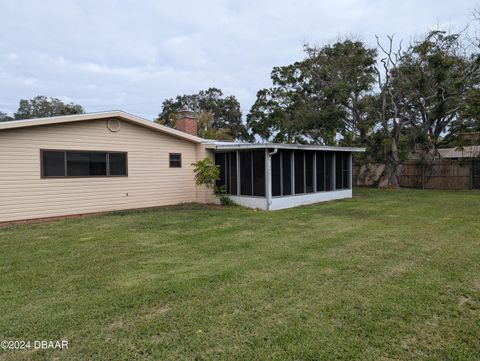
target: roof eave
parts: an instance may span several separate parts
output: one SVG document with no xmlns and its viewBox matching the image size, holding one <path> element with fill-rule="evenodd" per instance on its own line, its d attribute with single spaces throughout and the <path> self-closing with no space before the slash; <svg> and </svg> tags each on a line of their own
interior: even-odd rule
<svg viewBox="0 0 480 361">
<path fill-rule="evenodd" d="M 265 148 L 272 149 L 276 148 L 281 149 L 292 149 L 315 150 L 334 151 L 357 152 L 365 152 L 367 148 L 355 147 L 347 147 L 329 146 L 313 145 L 293 144 L 259 143 L 244 143 L 222 144 L 216 143 L 215 148 L 219 150 L 228 150 L 251 149 L 260 149 Z"/>
<path fill-rule="evenodd" d="M 37 118 L 0 123 L 0 131 L 5 130 L 56 124 L 62 124 L 82 121 L 97 120 L 111 118 L 117 118 L 148 128 L 182 139 L 197 143 L 202 143 L 203 139 L 163 125 L 157 124 L 137 116 L 121 111 L 109 111 L 107 112 L 101 112 L 63 116 L 44 118 Z"/>
</svg>

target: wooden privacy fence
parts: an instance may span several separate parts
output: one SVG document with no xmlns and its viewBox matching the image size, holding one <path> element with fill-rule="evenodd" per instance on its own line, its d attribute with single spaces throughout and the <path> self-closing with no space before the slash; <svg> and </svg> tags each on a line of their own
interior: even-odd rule
<svg viewBox="0 0 480 361">
<path fill-rule="evenodd" d="M 416 160 L 407 160 L 402 163 L 402 169 L 399 181 L 401 187 L 427 189 L 449 189 L 453 190 L 472 189 L 480 189 L 480 160 L 460 160 L 443 159 L 426 163 Z M 354 168 L 354 178 L 359 172 L 360 164 L 356 164 Z"/>
</svg>

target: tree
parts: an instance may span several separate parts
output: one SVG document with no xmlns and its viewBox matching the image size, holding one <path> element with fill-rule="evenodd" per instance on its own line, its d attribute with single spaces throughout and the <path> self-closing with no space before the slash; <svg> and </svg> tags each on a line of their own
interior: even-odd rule
<svg viewBox="0 0 480 361">
<path fill-rule="evenodd" d="M 400 65 L 403 76 L 401 85 L 408 94 L 409 104 L 408 112 L 412 118 L 411 126 L 417 130 L 417 134 L 426 139 L 432 149 L 437 147 L 442 135 L 446 133 L 454 122 L 459 120 L 462 112 L 466 115 L 469 95 L 474 100 L 473 85 L 478 84 L 479 68 L 478 59 L 467 55 L 460 39 L 460 34 L 449 34 L 443 31 L 432 31 L 421 41 L 414 43 L 402 57 L 402 61 Z"/>
<path fill-rule="evenodd" d="M 17 111 L 14 115 L 14 119 L 26 119 L 48 117 L 55 116 L 79 114 L 84 113 L 83 107 L 77 104 L 71 103 L 67 104 L 56 98 L 48 98 L 44 96 L 36 96 L 35 98 L 28 100 L 22 99 L 19 103 L 19 107 Z"/>
<path fill-rule="evenodd" d="M 273 87 L 258 91 L 256 101 L 247 117 L 247 123 L 254 133 L 265 139 L 276 142 L 308 142 L 326 144 L 336 144 L 336 134 L 342 134 L 344 144 L 363 144 L 375 123 L 371 108 L 372 98 L 371 94 L 375 79 L 375 68 L 376 50 L 367 48 L 362 42 L 349 40 L 320 48 L 305 46 L 306 58 L 302 61 L 286 66 L 274 68 L 271 75 Z"/>
<path fill-rule="evenodd" d="M 275 67 L 270 75 L 274 86 L 271 88 L 258 91 L 256 100 L 247 117 L 247 124 L 253 133 L 268 141 L 275 142 L 283 142 L 288 143 L 304 141 L 303 137 L 305 128 L 303 124 L 307 109 L 306 103 L 306 98 L 302 89 L 303 75 L 300 68 L 299 63 L 283 67 Z"/>
<path fill-rule="evenodd" d="M 394 41 L 393 36 L 388 36 L 388 45 L 384 47 L 377 36 L 377 43 L 382 54 L 379 65 L 376 67 L 378 92 L 376 110 L 378 120 L 381 127 L 381 132 L 387 142 L 390 151 L 386 154 L 386 162 L 384 175 L 380 183 L 382 186 L 399 187 L 399 176 L 401 171 L 400 144 L 401 135 L 404 128 L 409 123 L 408 112 L 407 112 L 410 102 L 408 98 L 411 94 L 402 87 L 403 81 L 403 74 L 400 65 L 402 58 L 401 43 L 397 50 L 394 50 Z"/>
<path fill-rule="evenodd" d="M 375 123 L 371 108 L 373 100 L 372 93 L 376 73 L 375 68 L 377 53 L 376 49 L 367 48 L 362 41 L 345 40 L 322 48 L 312 47 L 305 47 L 308 56 L 304 63 L 308 79 L 311 95 L 321 103 L 317 111 L 319 117 L 328 118 L 332 112 L 339 117 L 342 123 L 339 130 L 344 139 L 343 143 L 348 145 L 357 144 L 363 144 L 367 141 L 368 135 Z"/>
<path fill-rule="evenodd" d="M 214 164 L 213 160 L 208 157 L 191 164 L 194 168 L 195 180 L 197 185 L 202 186 L 206 186 L 207 188 L 214 189 L 215 187 L 215 181 L 219 179 L 220 175 L 220 167 Z"/>
<path fill-rule="evenodd" d="M 234 96 L 224 96 L 222 90 L 215 88 L 209 88 L 196 94 L 184 95 L 180 95 L 175 98 L 165 100 L 162 105 L 162 110 L 156 122 L 168 126 L 174 127 L 176 118 L 180 111 L 187 110 L 196 113 L 199 119 L 198 136 L 216 139 L 231 140 L 235 139 L 242 140 L 249 140 L 250 137 L 245 126 L 242 122 L 242 116 L 239 103 Z"/>
<path fill-rule="evenodd" d="M 9 116 L 5 113 L 0 111 L 0 122 L 9 121 L 13 120 L 15 119 Z"/>
</svg>

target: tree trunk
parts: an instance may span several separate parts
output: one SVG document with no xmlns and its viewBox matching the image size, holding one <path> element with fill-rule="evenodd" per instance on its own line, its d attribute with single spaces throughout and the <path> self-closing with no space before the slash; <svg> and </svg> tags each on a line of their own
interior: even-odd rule
<svg viewBox="0 0 480 361">
<path fill-rule="evenodd" d="M 400 160 L 399 154 L 398 153 L 398 149 L 396 140 L 392 139 L 391 152 L 393 153 L 388 157 L 385 168 L 384 173 L 378 185 L 379 188 L 400 188 L 399 178 L 401 173 L 402 167 Z"/>
</svg>

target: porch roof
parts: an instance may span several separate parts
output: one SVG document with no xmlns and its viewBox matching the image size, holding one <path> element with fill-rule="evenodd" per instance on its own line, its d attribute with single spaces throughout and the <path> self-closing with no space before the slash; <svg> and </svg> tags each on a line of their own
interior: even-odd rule
<svg viewBox="0 0 480 361">
<path fill-rule="evenodd" d="M 231 150 L 254 149 L 294 149 L 307 150 L 330 151 L 359 152 L 365 152 L 365 148 L 357 147 L 350 147 L 328 146 L 319 145 L 311 144 L 296 144 L 274 143 L 246 143 L 234 142 L 216 141 L 208 142 L 208 141 L 204 144 L 209 144 L 213 145 L 215 149 L 220 150 Z"/>
</svg>

